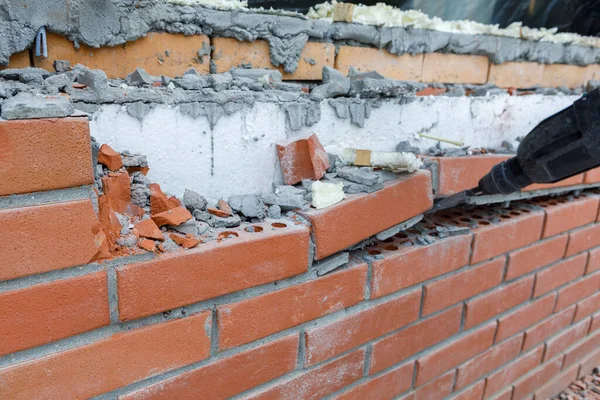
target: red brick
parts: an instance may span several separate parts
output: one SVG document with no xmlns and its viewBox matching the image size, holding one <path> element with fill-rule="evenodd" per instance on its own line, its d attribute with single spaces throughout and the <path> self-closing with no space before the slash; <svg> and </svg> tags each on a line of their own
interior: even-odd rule
<svg viewBox="0 0 600 400">
<path fill-rule="evenodd" d="M 327 153 L 319 141 L 316 135 L 312 134 L 309 138 L 293 141 L 284 145 L 277 143 L 277 151 L 284 180 L 286 184 L 291 185 L 295 184 L 307 179 L 318 180 L 322 178 L 326 171 L 330 166 Z"/>
<path fill-rule="evenodd" d="M 592 314 L 597 311 L 600 307 L 600 292 L 599 292 L 577 303 L 577 307 L 575 315 L 574 321 L 578 321 Z"/>
<path fill-rule="evenodd" d="M 563 368 L 570 366 L 584 359 L 593 352 L 599 348 L 600 344 L 600 331 L 595 333 L 591 334 L 581 342 L 574 346 L 566 352 L 566 354 L 563 365 Z"/>
<path fill-rule="evenodd" d="M 416 385 L 420 385 L 440 375 L 451 368 L 469 359 L 482 352 L 492 345 L 496 328 L 496 323 L 494 322 L 467 334 L 460 338 L 452 340 L 445 346 L 417 359 L 417 370 Z"/>
<path fill-rule="evenodd" d="M 593 353 L 588 357 L 581 361 L 580 366 L 579 377 L 581 377 L 592 373 L 594 369 L 600 365 L 600 351 Z"/>
<path fill-rule="evenodd" d="M 483 397 L 483 391 L 485 388 L 485 380 L 478 382 L 472 386 L 453 396 L 447 398 L 450 400 L 481 400 Z"/>
<path fill-rule="evenodd" d="M 410 362 L 381 375 L 338 395 L 332 398 L 336 400 L 362 400 L 366 399 L 391 400 L 401 393 L 407 390 L 411 387 L 414 368 L 414 362 Z"/>
<path fill-rule="evenodd" d="M 556 235 L 567 231 L 577 227 L 582 226 L 595 221 L 597 216 L 600 198 L 596 196 L 590 197 L 583 196 L 565 203 L 559 203 L 545 208 L 546 216 L 546 221 L 543 232 L 544 238 Z"/>
<path fill-rule="evenodd" d="M 496 341 L 499 342 L 517 333 L 541 320 L 546 317 L 552 314 L 556 299 L 556 293 L 554 293 L 539 299 L 534 302 L 519 309 L 505 316 L 501 317 L 498 321 L 498 330 L 496 336 Z"/>
<path fill-rule="evenodd" d="M 360 379 L 363 374 L 363 367 L 365 356 L 365 351 L 361 349 L 347 355 L 337 360 L 330 362 L 296 377 L 286 381 L 267 388 L 256 395 L 248 398 L 254 400 L 259 399 L 263 400 L 280 399 L 313 399 L 322 398 Z"/>
<path fill-rule="evenodd" d="M 576 380 L 578 375 L 579 365 L 574 365 L 561 373 L 561 374 L 555 377 L 547 384 L 541 388 L 536 391 L 534 398 L 536 400 L 545 400 L 550 398 L 557 394 L 566 388 L 572 381 Z"/>
<path fill-rule="evenodd" d="M 481 377 L 517 357 L 520 352 L 523 339 L 523 335 L 519 335 L 493 347 L 481 354 L 475 357 L 458 368 L 458 372 L 455 390 L 459 390 L 476 381 Z"/>
<path fill-rule="evenodd" d="M 482 380 L 468 388 L 457 394 L 447 399 L 451 400 L 481 400 L 483 396 L 485 387 L 485 380 Z"/>
<path fill-rule="evenodd" d="M 335 62 L 336 67 L 343 75 L 348 75 L 351 66 L 361 72 L 376 71 L 382 75 L 390 79 L 417 81 L 421 80 L 421 74 L 423 62 L 423 54 L 412 55 L 408 54 L 398 55 L 391 54 L 386 50 L 372 48 L 353 46 L 340 46 Z"/>
<path fill-rule="evenodd" d="M 565 234 L 554 238 L 541 241 L 529 247 L 517 250 L 513 252 L 509 253 L 508 268 L 505 280 L 510 280 L 528 273 L 544 266 L 548 265 L 561 259 L 564 255 L 569 237 Z"/>
<path fill-rule="evenodd" d="M 364 194 L 348 195 L 347 199 L 326 209 L 305 211 L 301 213 L 310 220 L 315 238 L 316 244 L 315 259 L 321 259 L 337 252 L 426 211 L 432 206 L 431 181 L 429 171 L 421 170 L 412 175 L 400 176 L 398 180 L 385 182 L 384 189 L 370 194 Z"/>
<path fill-rule="evenodd" d="M 145 327 L 116 334 L 109 338 L 6 368 L 0 371 L 0 391 L 5 398 L 89 398 L 176 368 L 196 362 L 209 356 L 210 343 L 209 332 L 205 332 L 205 327 L 210 327 L 211 312 L 204 312 L 195 316 Z"/>
<path fill-rule="evenodd" d="M 455 334 L 459 331 L 462 311 L 462 306 L 457 306 L 453 308 L 433 317 L 423 320 L 412 326 L 394 334 L 375 342 L 372 349 L 371 362 L 369 373 L 373 374 L 383 370 Z"/>
<path fill-rule="evenodd" d="M 584 177 L 584 183 L 588 184 L 591 183 L 596 183 L 600 182 L 600 167 L 598 167 L 585 172 Z"/>
<path fill-rule="evenodd" d="M 586 274 L 589 274 L 595 271 L 600 270 L 600 248 L 596 248 L 589 251 L 589 256 L 587 269 L 586 270 Z"/>
<path fill-rule="evenodd" d="M 543 352 L 543 346 L 539 346 L 539 347 L 521 356 L 503 368 L 489 375 L 486 379 L 485 398 L 490 398 L 504 388 L 536 367 L 541 363 Z"/>
<path fill-rule="evenodd" d="M 117 280 L 120 316 L 122 320 L 127 320 L 142 317 L 240 290 L 300 274 L 308 270 L 308 250 L 309 232 L 304 226 L 292 225 L 286 228 L 272 228 L 268 225 L 264 225 L 264 230 L 259 234 L 252 234 L 241 230 L 235 231 L 240 237 L 224 241 L 207 243 L 182 253 L 174 253 L 155 260 L 124 266 L 117 269 Z"/>
<path fill-rule="evenodd" d="M 511 157 L 503 155 L 484 155 L 480 156 L 460 157 L 440 157 L 432 158 L 438 163 L 438 186 L 436 196 L 445 196 L 476 187 L 480 179 L 488 173 L 494 165 L 501 163 Z"/>
<path fill-rule="evenodd" d="M 594 293 L 600 288 L 600 274 L 593 274 L 595 275 L 588 276 L 578 282 L 569 285 L 559 290 L 559 295 L 555 311 L 564 309 L 580 300 L 592 295 Z"/>
<path fill-rule="evenodd" d="M 531 348 L 535 345 L 558 332 L 571 324 L 574 315 L 575 305 L 559 313 L 554 315 L 538 324 L 526 330 L 525 335 L 525 339 L 523 347 L 523 351 Z"/>
<path fill-rule="evenodd" d="M 74 187 L 93 183 L 89 126 L 87 117 L 75 118 L 37 119 L 6 121 L 0 122 L 0 170 L 2 174 L 0 181 L 0 196 L 5 195 Z"/>
<path fill-rule="evenodd" d="M 390 332 L 417 320 L 419 313 L 421 297 L 421 289 L 403 296 L 373 307 L 327 325 L 307 330 L 306 335 L 306 365 L 316 364 Z"/>
<path fill-rule="evenodd" d="M 298 336 L 294 334 L 268 343 L 256 348 L 242 352 L 220 360 L 200 368 L 186 372 L 169 379 L 138 390 L 126 396 L 121 397 L 122 400 L 161 399 L 196 400 L 201 392 L 203 398 L 214 400 L 225 399 L 270 381 L 291 371 L 296 367 L 297 360 Z"/>
<path fill-rule="evenodd" d="M 598 313 L 597 313 L 593 315 L 592 323 L 590 328 L 590 332 L 594 332 L 595 330 L 600 328 L 600 314 Z"/>
<path fill-rule="evenodd" d="M 92 204 L 90 200 L 75 201 L 35 206 L 0 210 L 0 243 L 4 243 L 0 260 L 0 281 L 86 264 L 90 262 L 99 251 L 93 230 L 97 220 Z"/>
<path fill-rule="evenodd" d="M 423 82 L 462 83 L 482 84 L 486 82 L 489 68 L 489 61 L 487 57 L 483 56 L 434 53 L 426 53 L 424 57 L 422 74 L 421 78 Z"/>
<path fill-rule="evenodd" d="M 546 342 L 546 348 L 544 357 L 544 361 L 550 360 L 555 356 L 563 351 L 567 348 L 587 335 L 591 321 L 591 317 L 574 325 Z"/>
<path fill-rule="evenodd" d="M 569 234 L 569 242 L 567 248 L 566 255 L 567 257 L 584 251 L 600 245 L 600 224 L 597 224 L 571 231 Z"/>
<path fill-rule="evenodd" d="M 348 270 L 328 275 L 318 279 L 238 302 L 218 307 L 219 333 L 219 348 L 223 350 L 238 346 L 258 339 L 351 306 L 364 299 L 364 286 L 366 282 L 367 264 L 363 265 Z"/>
<path fill-rule="evenodd" d="M 453 385 L 454 381 L 455 371 L 450 371 L 444 375 L 433 380 L 415 391 L 415 400 L 421 400 L 440 399 L 444 398 L 449 395 L 453 389 Z"/>
<path fill-rule="evenodd" d="M 537 297 L 580 277 L 584 274 L 587 261 L 587 253 L 585 253 L 560 262 L 551 267 L 537 273 L 534 291 L 534 297 Z"/>
<path fill-rule="evenodd" d="M 580 87 L 586 84 L 585 80 L 587 73 L 586 68 L 581 66 L 562 64 L 545 64 L 542 76 L 541 87 L 555 87 L 566 86 L 570 88 L 575 88 Z"/>
<path fill-rule="evenodd" d="M 560 372 L 562 364 L 562 358 L 559 358 L 543 365 L 530 372 L 514 384 L 513 399 L 522 399 L 535 390 L 539 388 L 549 381 Z"/>
<path fill-rule="evenodd" d="M 494 84 L 499 87 L 532 88 L 540 85 L 544 68 L 544 64 L 542 64 L 531 62 L 504 62 L 506 63 L 498 64 L 490 63 L 488 82 Z"/>
<path fill-rule="evenodd" d="M 444 239 L 427 246 L 400 247 L 396 252 L 385 252 L 385 259 L 372 261 L 373 275 L 371 291 L 373 297 L 380 297 L 421 282 L 447 273 L 460 268 L 468 264 L 471 240 L 471 235 L 465 235 Z"/>
<path fill-rule="evenodd" d="M 424 292 L 423 315 L 428 315 L 461 301 L 492 288 L 501 282 L 505 263 L 504 257 L 498 259 L 489 261 L 478 267 L 469 269 L 458 274 L 425 285 Z"/>
<path fill-rule="evenodd" d="M 579 174 L 566 179 L 553 183 L 532 184 L 523 189 L 523 191 L 541 190 L 546 189 L 556 188 L 569 186 L 578 185 L 583 183 L 584 174 Z"/>
<path fill-rule="evenodd" d="M 530 276 L 510 284 L 501 287 L 491 292 L 466 302 L 465 329 L 468 329 L 521 304 L 527 301 L 531 296 L 534 281 L 534 277 Z"/>
<path fill-rule="evenodd" d="M 506 388 L 489 399 L 493 400 L 511 400 L 512 398 L 512 390 L 513 390 L 512 386 L 507 388 Z"/>
<path fill-rule="evenodd" d="M 106 272 L 100 272 L 73 278 L 55 281 L 22 289 L 0 293 L 0 355 L 11 353 L 71 336 L 109 324 L 108 290 Z"/>
<path fill-rule="evenodd" d="M 473 249 L 471 259 L 471 263 L 477 263 L 494 257 L 501 254 L 523 247 L 539 240 L 544 220 L 544 214 L 541 212 L 531 212 L 503 220 L 498 223 L 494 223 L 487 225 L 482 225 L 474 230 Z"/>
</svg>

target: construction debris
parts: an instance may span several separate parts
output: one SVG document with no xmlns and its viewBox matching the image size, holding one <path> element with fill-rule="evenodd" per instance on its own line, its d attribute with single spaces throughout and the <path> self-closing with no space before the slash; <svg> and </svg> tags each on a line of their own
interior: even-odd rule
<svg viewBox="0 0 600 400">
<path fill-rule="evenodd" d="M 121 155 L 106 144 L 103 144 L 100 148 L 98 154 L 98 163 L 102 164 L 109 168 L 110 171 L 116 171 L 123 167 L 123 163 Z"/>
<path fill-rule="evenodd" d="M 368 166 L 390 170 L 396 172 L 407 172 L 412 173 L 419 169 L 424 163 L 412 153 L 404 152 L 377 152 L 369 150 L 364 150 L 349 148 L 345 148 L 340 157 L 345 164 L 361 166 Z"/>
<path fill-rule="evenodd" d="M 302 139 L 291 142 L 287 144 L 277 144 L 277 150 L 281 168 L 285 183 L 289 185 L 293 185 L 307 179 L 317 180 L 322 178 L 325 173 L 330 166 L 328 156 L 315 134 L 306 139 Z"/>
<path fill-rule="evenodd" d="M 325 208 L 340 202 L 346 197 L 343 190 L 343 183 L 332 183 L 317 181 L 312 184 L 312 206 L 317 209 Z"/>
<path fill-rule="evenodd" d="M 2 105 L 2 118 L 9 120 L 44 118 L 51 118 L 64 117 L 72 115 L 74 111 L 73 106 L 68 99 L 62 96 L 35 96 L 28 93 L 19 93 L 19 94 L 6 100 Z"/>
</svg>

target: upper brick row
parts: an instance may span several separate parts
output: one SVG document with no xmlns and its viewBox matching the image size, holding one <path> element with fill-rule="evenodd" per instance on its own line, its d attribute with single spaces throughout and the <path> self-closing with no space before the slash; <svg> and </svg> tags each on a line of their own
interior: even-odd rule
<svg viewBox="0 0 600 400">
<path fill-rule="evenodd" d="M 536 86 L 547 87 L 565 86 L 571 88 L 585 86 L 589 80 L 600 80 L 600 65 L 579 66 L 559 64 L 540 64 L 532 62 L 509 62 L 502 64 L 493 64 L 484 56 L 432 53 L 396 56 L 386 51 L 373 48 L 352 46 L 340 46 L 336 53 L 335 44 L 308 42 L 300 55 L 298 69 L 293 73 L 286 73 L 279 67 L 286 80 L 321 80 L 323 66 L 335 67 L 346 75 L 352 66 L 361 71 L 377 71 L 390 79 L 461 84 L 478 84 L 491 83 L 501 87 L 531 88 Z M 34 57 L 34 66 L 53 71 L 52 64 L 55 59 L 69 60 L 73 64 L 80 63 L 95 69 L 103 69 L 110 78 L 124 78 L 138 67 L 142 67 L 151 75 L 181 76 L 185 70 L 194 67 L 201 73 L 209 74 L 211 61 L 216 67 L 216 72 L 221 73 L 239 65 L 250 65 L 254 68 L 268 68 L 277 69 L 270 61 L 269 45 L 266 41 L 243 42 L 229 38 L 209 38 L 204 35 L 187 36 L 165 33 L 150 33 L 145 37 L 121 46 L 97 49 L 82 45 L 76 49 L 68 39 L 55 34 L 48 34 L 49 58 Z M 10 67 L 19 68 L 30 66 L 29 54 L 25 51 L 11 56 Z M 212 46 L 212 55 L 198 56 L 198 50 Z"/>
</svg>

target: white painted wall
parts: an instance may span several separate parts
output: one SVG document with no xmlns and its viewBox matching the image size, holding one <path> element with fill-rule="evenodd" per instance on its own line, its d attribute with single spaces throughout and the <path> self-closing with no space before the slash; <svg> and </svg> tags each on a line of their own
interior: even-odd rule
<svg viewBox="0 0 600 400">
<path fill-rule="evenodd" d="M 128 114 L 124 107 L 117 105 L 102 106 L 91 122 L 91 133 L 101 143 L 107 143 L 117 151 L 127 150 L 147 155 L 150 167 L 149 178 L 171 194 L 181 196 L 185 188 L 194 190 L 213 200 L 235 194 L 270 192 L 274 184 L 280 184 L 281 180 L 275 143 L 315 133 L 329 152 L 338 153 L 345 147 L 363 148 L 381 151 L 393 151 L 400 140 L 408 140 L 424 149 L 436 144 L 434 140 L 414 138 L 418 133 L 435 125 L 428 134 L 461 141 L 474 147 L 486 146 L 497 147 L 504 140 L 512 141 L 516 146 L 515 137 L 526 135 L 538 122 L 571 104 L 578 96 L 545 96 L 539 95 L 519 96 L 498 95 L 489 97 L 421 97 L 409 104 L 399 105 L 397 100 L 387 100 L 378 108 L 374 108 L 364 128 L 352 125 L 349 120 L 340 120 L 326 100 L 321 105 L 322 118 L 318 124 L 295 132 L 286 130 L 285 116 L 276 103 L 259 103 L 219 120 L 212 132 L 206 117 L 196 119 L 178 112 L 177 107 L 163 105 L 155 107 L 141 122 Z"/>
</svg>

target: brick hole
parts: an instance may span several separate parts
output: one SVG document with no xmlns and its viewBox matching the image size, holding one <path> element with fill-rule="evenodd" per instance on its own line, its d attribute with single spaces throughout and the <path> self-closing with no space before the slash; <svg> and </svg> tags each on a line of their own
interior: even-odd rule
<svg viewBox="0 0 600 400">
<path fill-rule="evenodd" d="M 430 236 L 434 237 L 438 237 L 438 232 L 430 232 L 429 235 Z"/>
<path fill-rule="evenodd" d="M 392 237 L 382 240 L 382 242 L 387 243 L 393 243 L 395 241 L 393 237 Z"/>
<path fill-rule="evenodd" d="M 472 216 L 476 219 L 484 219 L 484 217 L 480 215 L 476 215 L 478 214 Z"/>
<path fill-rule="evenodd" d="M 460 218 L 459 220 L 465 222 L 471 222 L 471 219 L 466 217 L 462 217 L 464 218 Z"/>
<path fill-rule="evenodd" d="M 394 245 L 388 245 L 384 247 L 384 249 L 390 251 L 394 251 L 398 250 L 398 247 Z"/>
<path fill-rule="evenodd" d="M 232 236 L 235 237 L 239 237 L 239 235 L 237 232 L 229 231 L 224 231 L 218 234 L 218 240 L 221 240 L 231 238 Z"/>
<path fill-rule="evenodd" d="M 499 217 L 506 219 L 510 219 L 511 218 L 510 215 L 502 215 Z"/>
<path fill-rule="evenodd" d="M 271 226 L 275 228 L 284 228 L 288 226 L 284 223 L 272 223 Z"/>
<path fill-rule="evenodd" d="M 404 233 L 396 233 L 398 234 L 394 235 L 395 237 L 403 239 L 408 238 L 408 236 Z"/>
<path fill-rule="evenodd" d="M 558 205 L 559 204 L 555 201 L 551 201 L 553 202 L 549 202 L 548 204 L 554 206 Z"/>
<path fill-rule="evenodd" d="M 253 233 L 258 233 L 263 232 L 264 229 L 262 227 L 258 226 L 249 226 L 251 227 L 247 227 L 244 229 L 246 232 Z"/>
<path fill-rule="evenodd" d="M 397 243 L 400 245 L 404 245 L 406 243 L 410 243 L 410 240 L 408 239 L 404 239 L 402 240 L 401 240 Z"/>
<path fill-rule="evenodd" d="M 381 253 L 381 251 L 377 250 L 368 250 L 368 254 L 371 255 L 380 255 Z"/>
<path fill-rule="evenodd" d="M 529 213 L 532 211 L 528 209 L 522 209 L 521 212 L 525 213 Z"/>
<path fill-rule="evenodd" d="M 511 213 L 510 211 L 510 215 L 517 216 L 521 215 L 521 213 L 516 211 L 512 211 Z"/>
<path fill-rule="evenodd" d="M 419 230 L 415 229 L 408 229 L 407 232 L 414 234 L 420 234 Z"/>
<path fill-rule="evenodd" d="M 455 216 L 463 216 L 464 214 L 463 212 L 457 211 L 453 211 L 451 214 Z"/>
<path fill-rule="evenodd" d="M 479 221 L 479 224 L 484 225 L 490 225 L 490 222 L 488 221 Z"/>
</svg>

